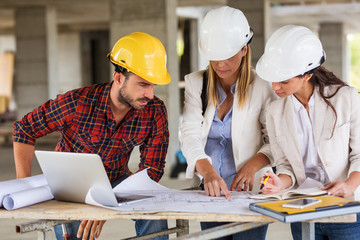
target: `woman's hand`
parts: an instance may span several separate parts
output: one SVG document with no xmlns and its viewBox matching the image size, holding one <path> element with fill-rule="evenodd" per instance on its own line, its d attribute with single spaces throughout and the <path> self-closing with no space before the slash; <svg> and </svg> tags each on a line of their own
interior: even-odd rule
<svg viewBox="0 0 360 240">
<path fill-rule="evenodd" d="M 337 196 L 346 198 L 350 197 L 355 190 L 357 189 L 352 186 L 348 186 L 350 185 L 345 183 L 347 182 L 337 181 L 339 182 L 333 182 L 321 189 L 326 190 L 327 190 L 329 195 Z"/>
<path fill-rule="evenodd" d="M 254 177 L 256 172 L 270 163 L 270 162 L 267 156 L 262 153 L 257 153 L 257 154 L 247 161 L 243 167 L 239 170 L 234 178 L 230 187 L 230 190 L 234 191 L 235 190 L 239 190 L 237 191 L 243 190 L 247 191 L 247 190 L 251 191 L 253 187 L 254 181 Z"/>
<path fill-rule="evenodd" d="M 341 197 L 347 198 L 351 196 L 358 187 L 360 184 L 360 172 L 356 171 L 352 172 L 347 180 L 343 182 L 341 181 L 333 182 L 329 184 L 323 188 L 321 189 L 329 191 L 328 192 L 328 194 Z"/>
<path fill-rule="evenodd" d="M 269 176 L 269 178 L 262 189 L 263 193 L 266 194 L 276 193 L 284 189 L 285 189 L 283 181 L 281 178 L 281 177 L 285 177 L 285 175 L 279 177 L 277 175 L 270 171 L 267 171 L 264 175 L 264 176 L 260 178 L 260 184 L 262 184 L 267 176 Z M 290 177 L 286 175 L 287 177 L 291 179 Z"/>
<path fill-rule="evenodd" d="M 77 233 L 77 238 L 80 238 L 82 234 L 82 239 L 85 240 L 89 239 L 88 238 L 89 232 L 91 228 L 90 236 L 89 240 L 90 239 L 98 238 L 99 237 L 102 230 L 102 228 L 106 221 L 105 220 L 99 221 L 86 220 L 82 220 Z"/>
<path fill-rule="evenodd" d="M 254 181 L 254 176 L 256 172 L 256 171 L 253 167 L 248 164 L 245 164 L 237 173 L 233 179 L 230 188 L 231 191 L 247 191 L 247 190 L 251 191 L 253 187 Z"/>
<path fill-rule="evenodd" d="M 207 195 L 209 196 L 213 196 L 220 197 L 221 195 L 221 191 L 224 193 L 226 198 L 229 199 L 231 198 L 230 194 L 227 187 L 226 183 L 215 170 L 210 172 L 204 176 L 204 189 Z"/>
<path fill-rule="evenodd" d="M 209 196 L 213 196 L 220 197 L 221 195 L 221 191 L 222 191 L 227 199 L 230 199 L 231 197 L 226 184 L 225 182 L 216 171 L 214 168 L 207 159 L 201 159 L 197 161 L 196 166 L 196 171 L 200 173 L 203 176 L 204 180 L 204 189 L 207 195 Z"/>
</svg>

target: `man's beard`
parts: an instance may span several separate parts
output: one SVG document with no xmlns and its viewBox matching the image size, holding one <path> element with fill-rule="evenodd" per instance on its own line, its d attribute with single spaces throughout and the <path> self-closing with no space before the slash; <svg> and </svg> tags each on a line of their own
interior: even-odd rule
<svg viewBox="0 0 360 240">
<path fill-rule="evenodd" d="M 136 102 L 141 101 L 145 101 L 150 102 L 148 101 L 152 100 L 146 97 L 137 99 L 134 100 L 133 98 L 129 97 L 127 93 L 126 92 L 126 85 L 119 90 L 118 99 L 117 97 L 118 101 L 124 104 L 137 110 L 143 109 L 146 105 L 137 105 Z"/>
</svg>

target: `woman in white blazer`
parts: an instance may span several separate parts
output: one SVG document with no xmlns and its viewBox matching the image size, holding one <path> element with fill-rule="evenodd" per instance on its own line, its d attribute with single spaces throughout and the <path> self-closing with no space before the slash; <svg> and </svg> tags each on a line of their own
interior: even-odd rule
<svg viewBox="0 0 360 240">
<path fill-rule="evenodd" d="M 350 87 L 321 65 L 325 60 L 325 55 L 320 41 L 307 27 L 288 25 L 277 30 L 269 39 L 265 48 L 265 52 L 258 62 L 256 68 L 258 73 L 263 79 L 272 82 L 272 88 L 280 98 L 269 105 L 266 116 L 268 133 L 272 152 L 277 170 L 276 174 L 269 172 L 264 175 L 270 177 L 263 189 L 264 193 L 274 193 L 290 187 L 300 185 L 309 177 L 322 183 L 329 194 L 344 197 L 350 197 L 354 194 L 356 200 L 360 200 L 358 192 L 360 181 L 360 98 L 356 89 Z M 360 239 L 360 214 L 356 223 L 315 223 L 316 239 Z M 301 239 L 301 223 L 290 224 L 294 239 Z"/>
<path fill-rule="evenodd" d="M 266 171 L 264 167 L 271 169 L 269 165 L 272 158 L 265 126 L 265 107 L 274 97 L 269 84 L 259 78 L 250 67 L 250 48 L 249 43 L 253 34 L 243 13 L 239 10 L 228 7 L 222 7 L 208 12 L 203 21 L 200 30 L 199 50 L 211 63 L 206 71 L 207 81 L 207 87 L 204 87 L 204 71 L 195 72 L 185 76 L 185 104 L 183 114 L 183 121 L 180 127 L 180 135 L 181 149 L 188 163 L 186 174 L 187 178 L 200 177 L 207 195 L 220 197 L 222 192 L 226 198 L 231 198 L 229 190 L 252 190 L 254 185 L 258 189 L 258 184 L 254 183 L 254 179 L 258 180 Z M 267 225 L 256 229 L 246 231 L 240 234 L 233 235 L 230 239 L 265 239 Z M 220 225 L 220 223 L 203 223 L 201 224 L 202 230 Z M 204 90 L 207 97 L 203 102 L 201 96 Z M 203 104 L 207 106 L 203 114 Z M 254 177 L 258 170 L 262 172 Z"/>
</svg>

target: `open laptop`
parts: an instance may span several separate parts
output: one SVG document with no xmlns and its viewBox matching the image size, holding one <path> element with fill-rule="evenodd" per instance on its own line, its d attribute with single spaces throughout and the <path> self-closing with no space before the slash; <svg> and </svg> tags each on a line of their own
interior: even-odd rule
<svg viewBox="0 0 360 240">
<path fill-rule="evenodd" d="M 35 154 L 43 173 L 56 200 L 85 203 L 90 189 L 91 189 L 91 194 L 95 201 L 105 206 L 115 207 L 120 205 L 132 203 L 151 198 L 153 196 L 125 195 L 119 195 L 114 193 L 105 170 L 100 156 L 96 154 L 44 151 L 35 151 Z"/>
</svg>

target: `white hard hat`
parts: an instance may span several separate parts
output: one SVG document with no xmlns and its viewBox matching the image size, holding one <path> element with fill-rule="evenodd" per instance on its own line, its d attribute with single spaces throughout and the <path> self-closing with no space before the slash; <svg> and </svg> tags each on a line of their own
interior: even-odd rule
<svg viewBox="0 0 360 240">
<path fill-rule="evenodd" d="M 230 58 L 239 52 L 250 40 L 253 34 L 246 18 L 240 10 L 226 6 L 209 11 L 206 15 L 202 22 L 200 29 L 199 50 L 202 55 L 208 60 L 212 60 L 216 61 L 223 60 Z"/>
<path fill-rule="evenodd" d="M 256 73 L 263 79 L 270 82 L 277 82 L 284 81 L 305 73 L 321 65 L 325 60 L 325 53 L 321 43 L 317 36 L 312 31 L 305 27 L 301 26 L 289 25 L 282 27 L 273 33 L 267 42 L 265 48 L 265 52 L 256 64 Z"/>
</svg>

